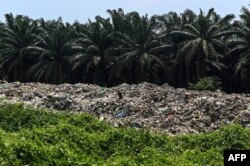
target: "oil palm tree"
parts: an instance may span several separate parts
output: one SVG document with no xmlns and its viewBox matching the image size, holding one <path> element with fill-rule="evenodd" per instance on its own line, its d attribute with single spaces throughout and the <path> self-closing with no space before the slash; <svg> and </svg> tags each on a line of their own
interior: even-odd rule
<svg viewBox="0 0 250 166">
<path fill-rule="evenodd" d="M 223 56 L 225 52 L 225 45 L 221 38 L 222 34 L 220 30 L 220 25 L 215 23 L 214 17 L 216 14 L 212 8 L 206 15 L 201 9 L 198 16 L 193 25 L 189 24 L 185 25 L 183 30 L 175 31 L 171 32 L 171 35 L 176 38 L 180 37 L 184 40 L 180 44 L 180 48 L 177 55 L 177 65 L 185 65 L 185 85 L 190 81 L 194 82 L 200 77 L 206 76 L 206 70 L 208 65 L 219 69 L 224 66 L 219 61 Z"/>
<path fill-rule="evenodd" d="M 233 62 L 236 62 L 235 65 L 234 71 L 235 75 L 235 80 L 241 80 L 236 83 L 241 83 L 248 92 L 250 91 L 250 40 L 250 10 L 244 7 L 242 9 L 243 14 L 240 16 L 241 20 L 235 24 L 237 25 L 231 30 L 226 31 L 231 34 L 231 38 L 229 39 L 227 43 L 230 49 L 228 53 L 230 57 L 231 57 Z"/>
<path fill-rule="evenodd" d="M 129 30 L 131 27 L 129 23 L 129 21 L 127 15 L 124 13 L 123 9 L 119 8 L 118 10 L 107 10 L 107 13 L 110 15 L 112 22 L 113 31 L 118 31 L 124 33 L 129 32 Z"/>
<path fill-rule="evenodd" d="M 115 65 L 112 71 L 111 77 L 115 77 L 123 82 L 134 83 L 138 83 L 144 81 L 148 81 L 158 83 L 162 81 L 160 75 L 160 74 L 164 73 L 165 68 L 164 64 L 161 59 L 157 56 L 157 52 L 162 50 L 167 46 L 161 45 L 159 41 L 156 37 L 156 33 L 154 31 L 156 24 L 154 17 L 150 19 L 146 16 L 140 17 L 138 13 L 132 11 L 128 16 L 131 26 L 130 33 L 126 33 L 116 32 L 113 33 L 113 38 L 117 46 L 113 49 L 119 51 L 119 56 Z"/>
<path fill-rule="evenodd" d="M 106 52 L 108 48 L 112 45 L 112 42 L 110 36 L 112 29 L 109 19 L 105 19 L 98 16 L 95 22 L 89 21 L 89 24 L 82 28 L 82 32 L 78 35 L 81 37 L 77 40 L 77 44 L 81 46 L 82 51 L 74 55 L 71 59 L 72 67 L 73 71 L 77 72 L 79 77 L 84 76 L 87 77 L 83 81 L 97 84 L 103 86 L 107 86 L 108 70 L 107 71 L 108 63 L 108 58 Z"/>
<path fill-rule="evenodd" d="M 39 58 L 36 64 L 33 65 L 29 70 L 29 77 L 31 81 L 57 84 L 66 83 L 66 82 L 71 83 L 74 81 L 69 60 L 72 55 L 77 53 L 81 49 L 74 44 L 74 40 L 76 39 L 76 35 L 74 31 L 69 24 L 64 24 L 60 18 L 54 23 L 56 24 L 51 24 L 49 30 L 43 30 L 41 34 L 37 36 L 35 44 L 28 49 L 33 50 L 38 53 L 36 54 Z"/>
<path fill-rule="evenodd" d="M 197 19 L 197 15 L 191 10 L 187 9 L 183 13 L 179 15 L 175 12 L 170 12 L 161 16 L 156 16 L 157 21 L 158 25 L 157 30 L 157 35 L 158 35 L 161 42 L 161 44 L 168 45 L 168 46 L 164 51 L 162 54 L 162 58 L 161 58 L 165 63 L 168 70 L 167 71 L 167 79 L 169 83 L 173 86 L 177 86 L 175 87 L 181 86 L 182 82 L 183 82 L 181 77 L 180 79 L 181 74 L 175 74 L 177 73 L 181 73 L 186 70 L 185 69 L 182 65 L 176 65 L 176 56 L 179 49 L 179 44 L 183 39 L 178 36 L 176 37 L 170 34 L 174 31 L 179 31 L 183 29 L 184 25 L 189 24 L 193 25 L 196 19 Z"/>
<path fill-rule="evenodd" d="M 26 81 L 26 77 L 25 77 L 27 70 L 32 63 L 33 58 L 32 53 L 27 51 L 29 50 L 26 48 L 33 44 L 34 40 L 34 36 L 37 31 L 37 23 L 30 19 L 30 18 L 19 15 L 15 17 L 11 14 L 6 14 L 5 16 L 6 20 L 6 24 L 1 26 L 1 43 L 2 47 L 1 52 L 0 69 L 5 78 L 9 81 Z"/>
</svg>

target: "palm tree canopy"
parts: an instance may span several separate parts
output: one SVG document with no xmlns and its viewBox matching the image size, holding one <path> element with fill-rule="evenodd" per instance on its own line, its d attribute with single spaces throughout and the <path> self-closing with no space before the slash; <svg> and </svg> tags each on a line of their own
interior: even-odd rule
<svg viewBox="0 0 250 166">
<path fill-rule="evenodd" d="M 23 77 L 24 70 L 28 69 L 24 67 L 30 65 L 24 63 L 29 63 L 32 53 L 28 53 L 26 48 L 32 44 L 34 40 L 34 37 L 37 32 L 37 26 L 36 22 L 35 22 L 28 17 L 19 15 L 15 17 L 11 14 L 6 14 L 5 16 L 6 20 L 6 24 L 1 26 L 2 31 L 1 32 L 1 39 L 2 49 L 1 58 L 0 63 L 1 61 L 0 67 L 3 73 L 7 78 L 7 80 L 11 81 L 16 79 L 20 81 L 24 81 L 24 75 Z"/>
<path fill-rule="evenodd" d="M 139 14 L 134 12 L 127 15 L 127 20 L 128 18 L 132 28 L 130 33 L 114 32 L 113 37 L 114 41 L 119 45 L 113 49 L 120 53 L 118 58 L 116 64 L 113 69 L 114 77 L 118 77 L 123 80 L 133 79 L 131 75 L 127 74 L 127 75 L 122 74 L 128 69 L 127 73 L 136 73 L 137 78 L 138 76 L 137 82 L 146 81 L 152 81 L 154 77 L 156 81 L 160 79 L 157 76 L 157 72 L 164 69 L 164 65 L 160 59 L 160 58 L 156 56 L 156 52 L 165 48 L 164 44 L 160 46 L 160 43 L 156 36 L 156 33 L 153 31 L 156 26 L 156 20 L 153 18 L 149 19 L 145 16 L 140 17 Z"/>
<path fill-rule="evenodd" d="M 180 48 L 177 55 L 177 62 L 185 59 L 185 64 L 189 69 L 189 66 L 195 65 L 195 68 L 197 68 L 197 77 L 201 77 L 205 75 L 206 71 L 206 64 L 209 63 L 216 68 L 220 69 L 223 65 L 219 63 L 219 59 L 223 57 L 226 48 L 224 43 L 222 39 L 222 34 L 220 28 L 219 20 L 216 13 L 215 14 L 214 9 L 210 9 L 206 15 L 201 9 L 197 18 L 193 24 L 185 24 L 183 30 L 180 30 L 171 32 L 171 35 L 176 38 L 180 37 L 182 40 L 180 43 Z M 194 63 L 197 61 L 197 64 Z M 186 80 L 189 82 L 189 79 Z M 190 80 L 193 81 L 195 80 Z"/>
<path fill-rule="evenodd" d="M 43 30 L 41 34 L 37 36 L 36 40 L 33 46 L 27 48 L 33 50 L 37 52 L 37 56 L 39 56 L 39 61 L 28 71 L 32 81 L 39 81 L 50 83 L 58 84 L 66 82 L 71 82 L 73 81 L 69 60 L 71 55 L 75 54 L 82 49 L 75 45 L 74 40 L 76 35 L 69 24 L 64 25 L 60 20 L 54 23 L 56 24 L 51 24 L 51 28 L 47 31 Z"/>
</svg>

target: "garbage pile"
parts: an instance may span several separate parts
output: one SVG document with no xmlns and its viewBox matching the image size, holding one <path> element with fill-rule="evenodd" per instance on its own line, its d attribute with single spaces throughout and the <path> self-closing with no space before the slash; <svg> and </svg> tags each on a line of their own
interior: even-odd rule
<svg viewBox="0 0 250 166">
<path fill-rule="evenodd" d="M 86 84 L 71 84 L 53 85 L 37 83 L 22 83 L 16 82 L 12 83 L 0 82 L 0 102 L 23 102 L 39 108 L 45 108 L 55 110 L 66 110 L 76 113 L 86 112 L 97 116 L 100 120 L 104 120 L 112 124 L 117 127 L 128 126 L 173 134 L 198 133 L 211 131 L 217 129 L 226 124 L 239 123 L 250 128 L 250 94 L 227 94 L 219 90 L 215 92 L 205 91 L 194 91 L 183 89 L 176 89 L 166 84 L 160 86 L 148 83 L 143 83 L 135 85 L 122 84 L 118 86 L 110 88 L 100 87 L 96 85 Z"/>
</svg>

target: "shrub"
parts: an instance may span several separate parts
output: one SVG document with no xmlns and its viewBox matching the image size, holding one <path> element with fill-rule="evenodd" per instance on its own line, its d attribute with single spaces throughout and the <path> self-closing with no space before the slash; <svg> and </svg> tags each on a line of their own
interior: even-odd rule
<svg viewBox="0 0 250 166">
<path fill-rule="evenodd" d="M 221 82 L 220 78 L 216 77 L 203 77 L 205 78 L 200 78 L 198 82 L 196 83 L 189 83 L 188 89 L 193 90 L 200 90 L 198 91 L 207 90 L 214 91 L 218 89 L 221 89 Z"/>
<path fill-rule="evenodd" d="M 128 128 L 115 128 L 89 115 L 83 114 L 78 115 L 63 113 L 55 113 L 29 108 L 25 108 L 21 105 L 8 105 L 0 106 L 0 166 L 19 165 L 32 165 L 36 166 L 51 165 L 73 165 L 77 166 L 104 165 L 128 165 L 183 165 L 187 166 L 198 165 L 223 165 L 223 150 L 232 148 L 241 149 L 250 149 L 250 129 L 237 125 L 227 126 L 219 130 L 210 133 L 193 135 L 181 135 L 173 137 L 166 135 Z"/>
<path fill-rule="evenodd" d="M 36 127 L 40 127 L 59 124 L 59 115 L 55 114 L 52 117 L 50 112 L 37 110 L 33 108 L 26 108 L 25 110 L 23 104 L 15 104 L 11 105 L 5 104 L 6 105 L 1 105 L 0 110 L 0 128 L 1 128 L 7 131 L 18 131 L 21 129 L 28 128 L 30 129 Z M 62 114 L 60 117 L 63 117 Z"/>
</svg>

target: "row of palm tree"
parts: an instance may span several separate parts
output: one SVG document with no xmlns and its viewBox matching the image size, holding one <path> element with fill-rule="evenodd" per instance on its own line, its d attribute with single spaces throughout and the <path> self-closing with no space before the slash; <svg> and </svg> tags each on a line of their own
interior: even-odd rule
<svg viewBox="0 0 250 166">
<path fill-rule="evenodd" d="M 195 83 L 201 78 L 208 76 L 216 76 L 220 78 L 222 82 L 223 90 L 230 92 L 250 92 L 250 12 L 247 8 L 243 7 L 240 19 L 236 20 L 232 14 L 221 17 L 212 8 L 206 13 L 201 9 L 199 15 L 190 10 L 186 10 L 181 14 L 172 12 L 162 15 L 157 15 L 150 17 L 146 16 L 140 16 L 138 12 L 124 13 L 123 9 L 113 10 L 108 10 L 110 18 L 104 18 L 97 16 L 94 21 L 89 20 L 85 25 L 78 22 L 72 24 L 63 22 L 61 18 L 47 22 L 43 19 L 34 20 L 26 16 L 7 14 L 5 23 L 0 22 L 0 79 L 4 79 L 8 81 L 33 82 L 39 82 L 55 84 L 68 83 L 76 83 L 80 82 L 97 84 L 101 86 L 113 86 L 122 83 L 136 84 L 142 82 L 149 82 L 159 84 L 168 83 L 175 87 L 185 87 L 190 83 Z"/>
</svg>

